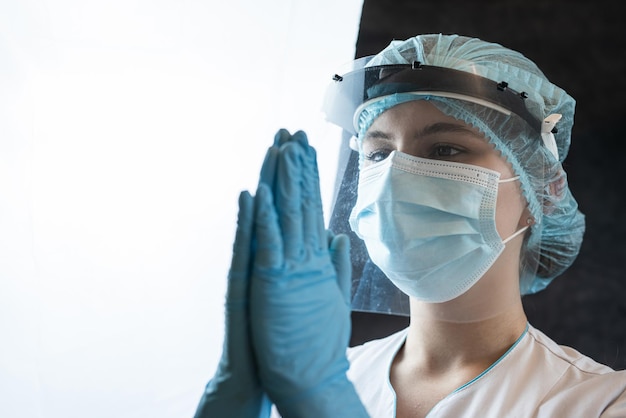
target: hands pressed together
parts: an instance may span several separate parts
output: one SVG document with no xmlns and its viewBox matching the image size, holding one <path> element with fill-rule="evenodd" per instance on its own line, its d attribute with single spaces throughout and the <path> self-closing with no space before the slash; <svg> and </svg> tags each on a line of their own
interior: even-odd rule
<svg viewBox="0 0 626 418">
<path fill-rule="evenodd" d="M 222 356 L 215 374 L 208 384 L 196 412 L 196 418 L 219 417 L 267 417 L 273 402 L 283 417 L 326 417 L 334 416 L 367 417 L 366 412 L 346 374 L 349 365 L 345 354 L 350 335 L 350 302 L 351 268 L 348 237 L 344 235 L 335 236 L 324 228 L 323 214 L 315 149 L 309 145 L 305 133 L 300 131 L 292 135 L 280 129 L 266 155 L 256 196 L 243 191 L 239 199 L 239 215 L 227 290 L 225 335 Z"/>
</svg>

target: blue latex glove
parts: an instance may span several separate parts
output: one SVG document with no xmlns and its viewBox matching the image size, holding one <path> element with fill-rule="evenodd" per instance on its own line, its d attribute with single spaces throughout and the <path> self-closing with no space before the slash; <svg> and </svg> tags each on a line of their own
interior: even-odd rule
<svg viewBox="0 0 626 418">
<path fill-rule="evenodd" d="M 283 417 L 333 417 L 337 416 L 366 417 L 367 413 L 346 374 L 349 365 L 346 356 L 350 333 L 350 276 L 349 241 L 346 235 L 329 236 L 324 227 L 315 150 L 309 146 L 304 133 L 298 132 L 287 142 L 280 146 L 273 185 L 260 184 L 255 199 L 255 237 L 256 247 L 251 280 L 250 309 L 253 342 L 263 386 Z"/>
<path fill-rule="evenodd" d="M 195 413 L 195 418 L 226 417 L 253 418 L 270 416 L 271 404 L 260 384 L 250 338 L 249 309 L 248 301 L 251 263 L 254 204 L 252 196 L 247 192 L 241 192 L 239 199 L 239 214 L 231 264 L 229 271 L 225 310 L 225 333 L 221 358 L 214 376 L 207 385 Z M 274 144 L 268 149 L 262 168 L 260 182 L 274 183 L 278 155 L 280 146 L 291 138 L 290 133 L 281 129 L 274 138 Z"/>
<path fill-rule="evenodd" d="M 228 278 L 228 284 L 225 309 L 225 334 L 222 355 L 214 376 L 208 383 L 195 413 L 195 418 L 224 417 L 229 416 L 247 418 L 268 417 L 272 406 L 263 391 L 256 370 L 256 366 L 250 340 L 248 315 L 249 306 L 248 301 L 254 205 L 252 196 L 247 192 L 242 192 L 239 198 L 239 215 L 231 265 Z"/>
</svg>

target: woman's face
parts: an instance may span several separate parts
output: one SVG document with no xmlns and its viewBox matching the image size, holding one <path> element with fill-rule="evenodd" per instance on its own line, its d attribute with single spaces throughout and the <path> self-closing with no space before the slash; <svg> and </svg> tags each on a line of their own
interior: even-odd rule
<svg viewBox="0 0 626 418">
<path fill-rule="evenodd" d="M 417 157 L 461 163 L 478 166 L 500 172 L 501 180 L 511 178 L 514 174 L 510 166 L 490 142 L 474 128 L 441 112 L 431 102 L 421 100 L 404 103 L 393 107 L 384 112 L 375 120 L 362 139 L 363 167 L 382 161 L 393 151 L 398 151 Z M 529 216 L 518 182 L 514 181 L 499 184 L 496 211 L 496 227 L 501 238 L 505 239 L 527 224 Z"/>
</svg>

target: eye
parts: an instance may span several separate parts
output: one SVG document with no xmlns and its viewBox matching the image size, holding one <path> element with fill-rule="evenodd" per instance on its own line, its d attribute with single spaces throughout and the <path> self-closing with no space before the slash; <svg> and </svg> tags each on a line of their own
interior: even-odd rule
<svg viewBox="0 0 626 418">
<path fill-rule="evenodd" d="M 382 161 L 387 158 L 392 151 L 393 150 L 387 149 L 378 149 L 373 151 L 364 153 L 364 159 L 369 162 L 374 163 Z"/>
<path fill-rule="evenodd" d="M 438 158 L 447 158 L 456 156 L 464 151 L 459 148 L 460 147 L 444 144 L 439 144 L 431 148 L 431 155 L 429 158 L 437 159 Z"/>
</svg>

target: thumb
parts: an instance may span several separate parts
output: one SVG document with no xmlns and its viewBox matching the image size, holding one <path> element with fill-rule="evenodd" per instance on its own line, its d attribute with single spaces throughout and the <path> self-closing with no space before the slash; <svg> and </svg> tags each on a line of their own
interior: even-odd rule
<svg viewBox="0 0 626 418">
<path fill-rule="evenodd" d="M 246 190 L 239 195 L 239 209 L 235 239 L 233 246 L 233 254 L 230 267 L 227 294 L 227 299 L 229 303 L 234 304 L 245 303 L 247 296 L 247 289 L 249 281 L 251 256 L 251 252 L 253 221 L 253 215 L 254 209 L 252 197 Z"/>
<path fill-rule="evenodd" d="M 344 234 L 333 235 L 332 232 L 328 231 L 329 237 L 329 251 L 332 263 L 335 269 L 337 277 L 337 284 L 340 289 L 346 303 L 349 306 L 351 302 L 351 281 L 352 266 L 350 256 L 350 241 L 348 236 Z"/>
</svg>

